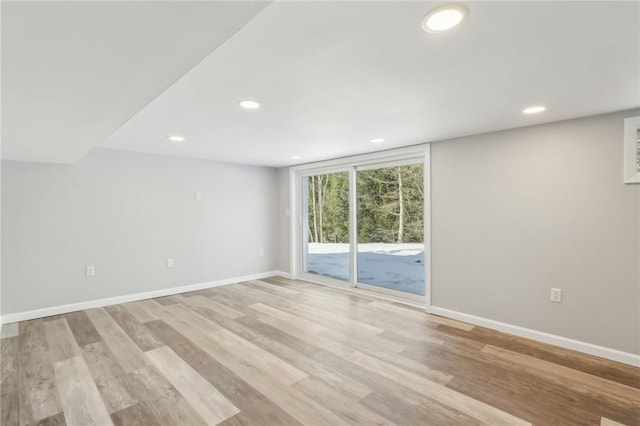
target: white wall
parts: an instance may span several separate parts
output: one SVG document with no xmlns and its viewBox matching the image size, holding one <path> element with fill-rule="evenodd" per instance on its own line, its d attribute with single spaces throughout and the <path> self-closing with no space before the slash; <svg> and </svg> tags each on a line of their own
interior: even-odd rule
<svg viewBox="0 0 640 426">
<path fill-rule="evenodd" d="M 432 275 L 433 281 L 432 302 L 435 306 L 587 342 L 640 355 L 640 185 L 623 185 L 623 118 L 639 114 L 637 110 L 457 139 L 432 145 Z M 549 299 L 551 287 L 563 288 L 563 304 L 550 303 Z"/>
<path fill-rule="evenodd" d="M 622 184 L 622 119 L 640 112 L 630 111 L 468 137 L 432 144 L 432 175 L 433 305 L 440 307 L 640 355 L 640 185 Z M 2 314 L 276 270 L 289 271 L 289 219 L 283 213 L 289 206 L 289 170 L 239 166 L 98 149 L 75 166 L 2 162 Z M 563 304 L 549 303 L 549 288 L 558 286 L 564 290 Z M 96 265 L 97 275 L 91 279 L 84 277 L 84 265 Z M 174 257 L 175 269 L 165 269 L 165 258 Z M 202 191 L 203 201 L 194 202 L 193 191 Z M 265 249 L 265 257 L 258 256 L 260 247 Z"/>
<path fill-rule="evenodd" d="M 271 271 L 277 266 L 277 174 L 275 169 L 234 165 L 98 149 L 74 166 L 4 161 L 2 165 L 2 315 L 36 309 Z M 91 278 L 85 276 L 85 265 L 96 265 L 96 276 Z M 174 269 L 166 269 L 165 262 L 168 257 L 174 258 Z M 194 201 L 194 191 L 202 192 L 202 201 Z M 264 248 L 265 256 L 259 257 L 259 249 Z"/>
<path fill-rule="evenodd" d="M 438 307 L 640 355 L 640 185 L 623 185 L 623 118 L 638 115 L 640 111 L 628 111 L 461 138 L 435 143 L 431 147 L 432 180 L 432 305 Z M 563 304 L 549 302 L 550 287 L 562 287 L 564 294 Z M 280 169 L 279 192 L 288 194 L 289 186 L 287 169 Z M 279 269 L 289 272 L 289 251 L 280 247 Z M 280 240 L 288 242 L 289 221 L 280 223 Z"/>
</svg>

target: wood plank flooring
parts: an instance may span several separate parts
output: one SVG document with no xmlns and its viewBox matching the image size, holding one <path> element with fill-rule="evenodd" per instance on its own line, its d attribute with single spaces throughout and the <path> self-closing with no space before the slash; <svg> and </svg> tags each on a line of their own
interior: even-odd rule
<svg viewBox="0 0 640 426">
<path fill-rule="evenodd" d="M 640 425 L 640 369 L 427 314 L 419 310 L 364 294 L 358 295 L 332 288 L 279 278 L 269 278 L 167 297 L 117 305 L 7 325 L 2 329 L 0 375 L 0 425 L 157 425 L 178 426 L 201 425 L 453 425 Z"/>
</svg>

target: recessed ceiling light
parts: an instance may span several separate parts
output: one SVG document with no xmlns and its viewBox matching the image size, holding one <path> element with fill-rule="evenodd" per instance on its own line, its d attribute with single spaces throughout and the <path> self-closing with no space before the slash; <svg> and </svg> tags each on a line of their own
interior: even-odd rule
<svg viewBox="0 0 640 426">
<path fill-rule="evenodd" d="M 544 106 L 533 106 L 531 107 L 525 108 L 522 112 L 525 114 L 533 114 L 542 112 L 546 110 L 546 107 Z"/>
<path fill-rule="evenodd" d="M 292 155 L 290 158 L 293 160 L 298 160 L 302 158 L 301 156 L 297 155 Z"/>
<path fill-rule="evenodd" d="M 250 100 L 242 100 L 244 101 L 240 101 L 239 104 L 242 108 L 249 109 L 256 109 L 260 107 L 260 105 L 258 102 Z"/>
<path fill-rule="evenodd" d="M 370 140 L 370 142 L 375 143 L 381 143 L 385 142 L 385 139 L 381 138 L 374 138 Z"/>
<path fill-rule="evenodd" d="M 460 24 L 465 19 L 468 14 L 468 8 L 463 5 L 446 5 L 432 10 L 422 20 L 422 29 L 431 33 L 437 33 L 446 31 Z"/>
<path fill-rule="evenodd" d="M 179 135 L 169 135 L 168 138 L 171 142 L 175 142 L 178 143 L 183 142 L 187 139 L 183 136 Z"/>
</svg>

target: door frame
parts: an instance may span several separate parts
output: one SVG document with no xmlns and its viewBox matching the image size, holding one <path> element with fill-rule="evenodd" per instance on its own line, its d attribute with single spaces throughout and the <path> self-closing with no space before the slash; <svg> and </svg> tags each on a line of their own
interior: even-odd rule
<svg viewBox="0 0 640 426">
<path fill-rule="evenodd" d="M 290 269 L 292 278 L 329 285 L 365 291 L 371 290 L 410 301 L 424 303 L 424 307 L 427 312 L 431 311 L 432 274 L 431 269 L 432 246 L 431 241 L 431 176 L 430 143 L 408 147 L 347 157 L 295 166 L 290 168 L 290 209 L 291 213 L 290 228 Z M 356 220 L 356 204 L 357 198 L 355 182 L 355 174 L 358 167 L 372 167 L 406 161 L 415 160 L 424 164 L 424 218 L 424 254 L 425 276 L 425 297 L 419 296 L 356 282 L 357 266 L 357 232 L 355 228 Z M 301 189 L 302 177 L 317 174 L 323 174 L 349 171 L 349 197 L 350 201 L 349 214 L 350 240 L 350 282 L 330 278 L 314 274 L 304 273 L 302 269 L 302 211 Z"/>
<path fill-rule="evenodd" d="M 305 219 L 306 215 L 302 212 L 302 199 L 300 195 L 302 194 L 302 178 L 326 174 L 341 173 L 347 173 L 349 181 L 349 211 L 348 215 L 349 219 L 349 243 L 351 248 L 352 231 L 354 224 L 352 217 L 352 211 L 354 207 L 351 201 L 352 193 L 351 177 L 352 175 L 350 166 L 339 166 L 335 167 L 329 167 L 322 169 L 300 169 L 296 175 L 296 179 L 298 199 L 292 210 L 292 224 L 297 223 L 296 227 L 298 232 L 297 240 L 298 246 L 295 251 L 297 271 L 297 275 L 291 274 L 297 279 L 346 288 L 352 287 L 351 283 L 353 282 L 355 277 L 352 263 L 350 258 L 349 269 L 349 280 L 345 281 L 327 276 L 304 272 L 304 265 L 307 260 L 305 256 L 307 252 L 303 248 L 302 240 L 304 236 Z M 350 256 L 352 251 L 350 248 Z"/>
</svg>

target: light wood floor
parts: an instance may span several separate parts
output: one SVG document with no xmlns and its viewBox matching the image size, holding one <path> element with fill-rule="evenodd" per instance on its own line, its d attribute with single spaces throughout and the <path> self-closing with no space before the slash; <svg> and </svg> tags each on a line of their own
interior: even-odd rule
<svg viewBox="0 0 640 426">
<path fill-rule="evenodd" d="M 435 316 L 429 316 L 419 310 L 364 295 L 358 296 L 336 289 L 277 278 L 249 282 L 179 295 L 78 312 L 10 325 L 3 330 L 1 377 L 1 425 L 14 425 L 202 425 L 380 425 L 519 424 L 640 425 L 640 369 L 603 360 Z"/>
</svg>

